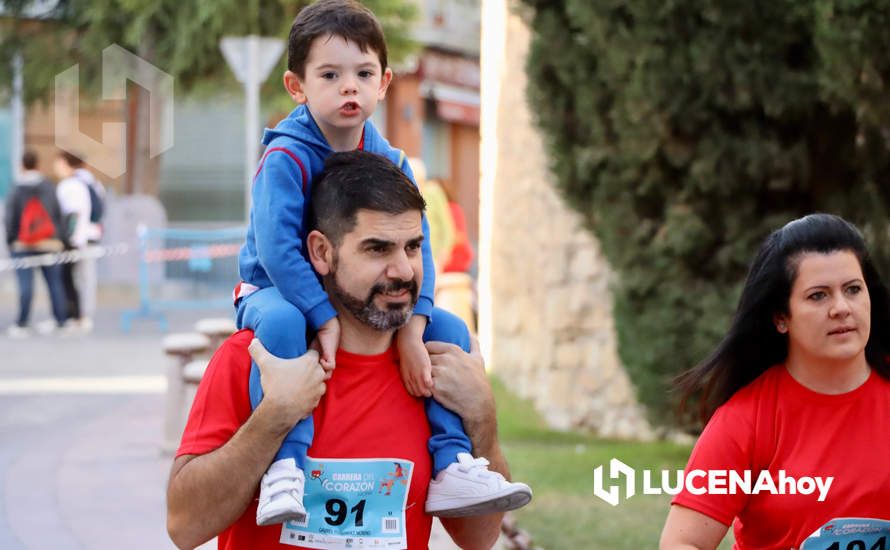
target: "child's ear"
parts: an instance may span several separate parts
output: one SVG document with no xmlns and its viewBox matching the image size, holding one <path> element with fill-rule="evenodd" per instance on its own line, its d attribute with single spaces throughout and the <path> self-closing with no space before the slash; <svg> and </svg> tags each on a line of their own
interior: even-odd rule
<svg viewBox="0 0 890 550">
<path fill-rule="evenodd" d="M 306 240 L 309 257 L 311 263 L 316 272 L 322 276 L 326 276 L 332 271 L 333 263 L 333 254 L 334 250 L 331 242 L 324 234 L 317 230 L 313 230 L 307 236 Z"/>
<path fill-rule="evenodd" d="M 283 76 L 283 80 L 284 86 L 288 93 L 296 103 L 301 104 L 306 103 L 307 99 L 303 90 L 302 82 L 301 81 L 297 74 L 289 70 L 286 70 Z"/>
<path fill-rule="evenodd" d="M 384 101 L 386 93 L 391 82 L 393 77 L 393 73 L 391 69 L 387 67 L 383 72 L 379 89 L 378 90 L 378 101 Z"/>
</svg>

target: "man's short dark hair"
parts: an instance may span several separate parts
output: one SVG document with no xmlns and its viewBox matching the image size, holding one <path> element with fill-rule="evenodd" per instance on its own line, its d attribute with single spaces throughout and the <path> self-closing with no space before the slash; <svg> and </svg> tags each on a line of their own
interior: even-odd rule
<svg viewBox="0 0 890 550">
<path fill-rule="evenodd" d="M 83 159 L 79 156 L 66 151 L 62 151 L 59 153 L 59 157 L 65 160 L 66 163 L 72 168 L 78 168 L 82 167 L 84 163 Z"/>
<path fill-rule="evenodd" d="M 30 150 L 26 150 L 23 154 L 21 160 L 23 168 L 27 170 L 35 170 L 38 165 L 38 157 L 35 152 Z"/>
<path fill-rule="evenodd" d="M 312 193 L 310 222 L 311 226 L 326 235 L 336 247 L 345 235 L 353 230 L 357 222 L 357 212 L 362 209 L 397 215 L 413 210 L 423 213 L 425 202 L 417 187 L 400 169 L 387 159 L 377 154 L 358 150 L 332 154 L 326 161 L 324 170 L 315 181 Z"/>
<path fill-rule="evenodd" d="M 320 0 L 300 11 L 294 21 L 289 35 L 288 50 L 288 69 L 302 79 L 305 78 L 305 66 L 313 41 L 320 36 L 338 36 L 355 43 L 363 53 L 371 50 L 378 55 L 382 70 L 387 69 L 387 49 L 382 27 L 373 12 L 355 0 Z"/>
</svg>

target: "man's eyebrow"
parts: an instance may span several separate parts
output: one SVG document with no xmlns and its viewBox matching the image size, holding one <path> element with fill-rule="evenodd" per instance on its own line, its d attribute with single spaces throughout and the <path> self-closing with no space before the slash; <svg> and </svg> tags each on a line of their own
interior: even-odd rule
<svg viewBox="0 0 890 550">
<path fill-rule="evenodd" d="M 395 244 L 393 241 L 374 237 L 363 239 L 360 244 L 365 247 L 391 246 Z"/>
<path fill-rule="evenodd" d="M 360 242 L 360 246 L 367 248 L 374 247 L 393 246 L 397 243 L 395 241 L 374 237 L 369 237 Z M 425 240 L 425 236 L 421 234 L 407 241 L 407 244 L 411 245 L 420 244 Z"/>
</svg>

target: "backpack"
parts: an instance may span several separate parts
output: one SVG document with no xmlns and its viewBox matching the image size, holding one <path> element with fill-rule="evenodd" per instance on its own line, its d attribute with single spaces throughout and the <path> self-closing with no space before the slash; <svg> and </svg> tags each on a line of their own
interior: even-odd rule
<svg viewBox="0 0 890 550">
<path fill-rule="evenodd" d="M 38 197 L 32 196 L 26 202 L 21 214 L 18 235 L 18 240 L 27 245 L 33 245 L 45 239 L 53 238 L 57 233 L 57 229 L 45 207 Z"/>
<path fill-rule="evenodd" d="M 90 210 L 90 223 L 99 223 L 104 215 L 104 202 L 94 186 L 86 182 L 85 184 L 89 192 L 91 209 Z"/>
<path fill-rule="evenodd" d="M 89 220 L 91 223 L 98 224 L 104 215 L 104 200 L 96 187 L 102 187 L 102 184 L 98 182 L 90 172 L 84 170 L 86 175 L 79 170 L 75 172 L 74 177 L 85 185 L 88 191 L 90 199 L 90 216 Z"/>
</svg>

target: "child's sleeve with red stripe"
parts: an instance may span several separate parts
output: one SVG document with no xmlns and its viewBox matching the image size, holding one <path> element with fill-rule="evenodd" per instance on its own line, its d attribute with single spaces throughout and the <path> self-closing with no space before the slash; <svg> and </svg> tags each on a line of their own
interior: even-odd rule
<svg viewBox="0 0 890 550">
<path fill-rule="evenodd" d="M 421 250 L 424 273 L 417 302 L 414 309 L 414 313 L 418 315 L 422 315 L 430 318 L 434 304 L 435 281 L 436 275 L 431 246 L 430 231 L 429 225 L 426 214 L 422 212 L 422 231 L 425 237 L 421 245 Z M 400 168 L 409 178 L 416 187 L 417 185 L 411 168 L 406 158 L 402 157 Z"/>
<path fill-rule="evenodd" d="M 253 183 L 252 194 L 252 209 L 257 255 L 262 266 L 281 295 L 301 311 L 313 329 L 317 329 L 337 314 L 311 265 L 303 255 L 304 241 L 307 232 L 305 210 L 308 205 L 305 192 L 308 188 L 307 175 L 304 164 L 295 153 L 282 147 L 272 147 L 267 152 Z"/>
</svg>

